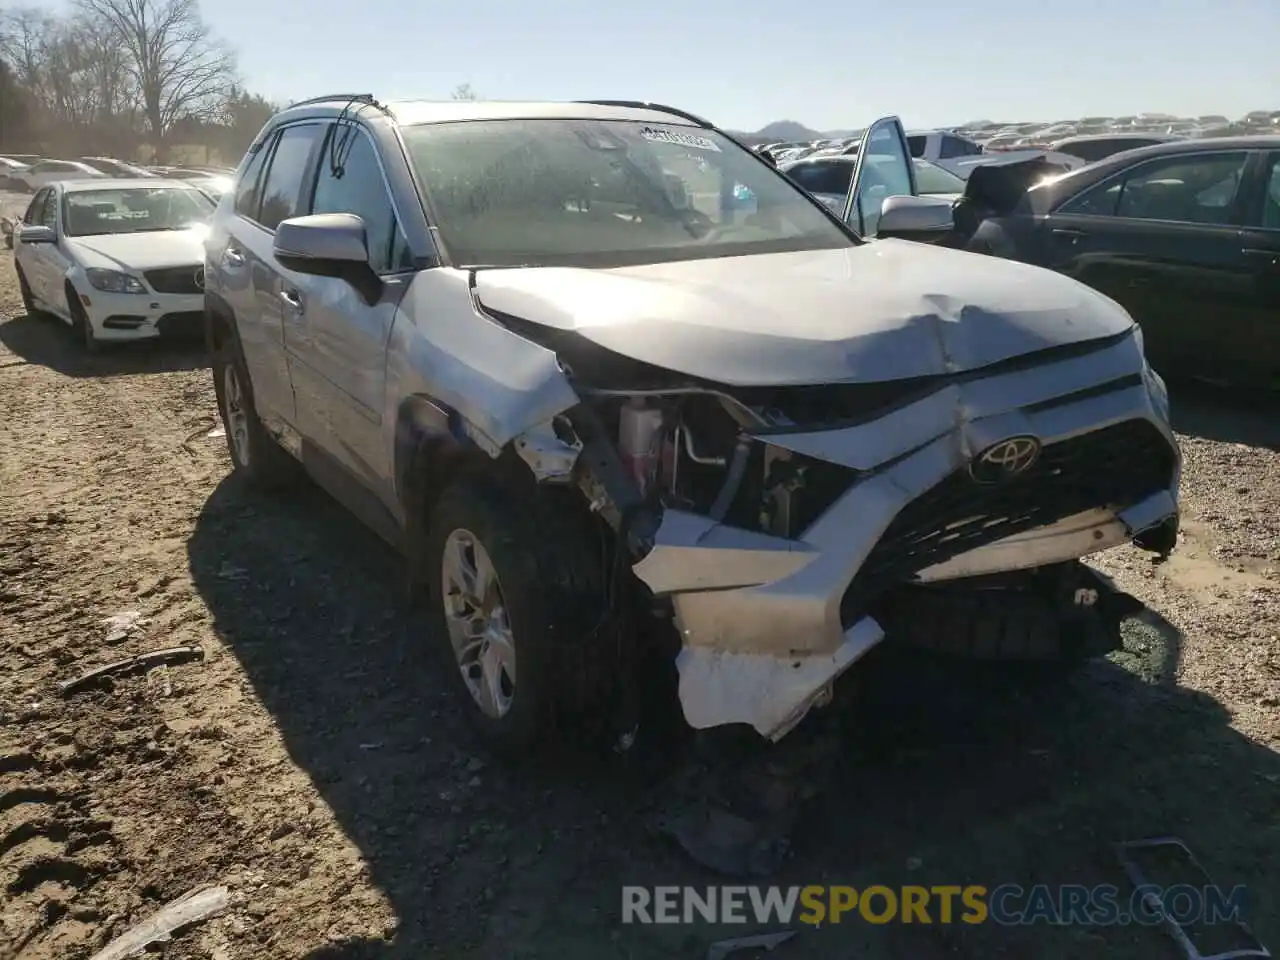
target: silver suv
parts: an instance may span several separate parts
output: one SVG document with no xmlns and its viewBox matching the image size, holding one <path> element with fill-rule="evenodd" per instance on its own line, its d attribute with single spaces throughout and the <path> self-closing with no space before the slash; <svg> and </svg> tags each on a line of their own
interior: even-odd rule
<svg viewBox="0 0 1280 960">
<path fill-rule="evenodd" d="M 529 748 L 555 715 L 626 704 L 645 656 L 674 659 L 684 717 L 696 728 L 742 723 L 775 740 L 831 695 L 835 679 L 879 643 L 980 658 L 1069 664 L 1115 647 L 1130 601 L 1078 561 L 1083 555 L 1129 542 L 1166 555 L 1176 539 L 1180 462 L 1163 383 L 1144 360 L 1141 331 L 1118 304 L 1063 275 L 904 238 L 937 239 L 940 209 L 917 193 L 902 125 L 888 117 L 869 128 L 842 212 L 829 210 L 728 134 L 685 112 L 649 103 L 376 102 L 371 96 L 338 96 L 296 104 L 270 120 L 242 162 L 207 239 L 206 315 L 217 394 L 235 470 L 260 485 L 281 485 L 304 471 L 404 552 L 435 617 L 438 647 L 477 726 L 499 749 Z"/>
</svg>

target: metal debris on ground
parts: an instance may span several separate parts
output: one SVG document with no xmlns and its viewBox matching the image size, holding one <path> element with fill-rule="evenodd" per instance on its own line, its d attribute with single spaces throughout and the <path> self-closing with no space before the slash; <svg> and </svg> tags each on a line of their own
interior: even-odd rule
<svg viewBox="0 0 1280 960">
<path fill-rule="evenodd" d="M 1115 845 L 1118 858 L 1135 889 L 1143 889 L 1143 901 L 1152 913 L 1160 918 L 1163 925 L 1180 947 L 1188 960 L 1243 960 L 1247 958 L 1269 958 L 1273 955 L 1258 939 L 1244 921 L 1237 918 L 1229 925 L 1253 943 L 1247 946 L 1235 946 L 1208 954 L 1202 953 L 1188 934 L 1187 927 L 1177 921 L 1169 912 L 1160 896 L 1143 888 L 1154 887 L 1153 878 L 1149 878 L 1137 860 L 1142 851 L 1154 851 L 1174 856 L 1181 861 L 1180 866 L 1193 870 L 1198 876 L 1199 883 L 1192 885 L 1202 890 L 1214 886 L 1213 879 L 1183 840 L 1176 837 L 1158 837 L 1149 839 L 1119 842 Z"/>
<path fill-rule="evenodd" d="M 108 631 L 106 638 L 107 643 L 114 643 L 124 639 L 132 633 L 139 630 L 150 621 L 135 610 L 126 610 L 111 615 L 99 621 L 100 625 L 106 627 Z"/>
<path fill-rule="evenodd" d="M 145 921 L 133 927 L 115 939 L 90 959 L 93 960 L 123 960 L 141 953 L 151 944 L 168 941 L 172 934 L 195 923 L 208 919 L 224 911 L 230 903 L 229 889 L 223 885 L 194 890 L 171 902 Z"/>
<path fill-rule="evenodd" d="M 753 949 L 762 949 L 769 952 L 776 946 L 790 939 L 795 936 L 796 930 L 785 930 L 772 933 L 755 935 L 718 941 L 712 944 L 708 952 L 708 960 L 721 960 L 733 953 L 744 950 Z"/>
<path fill-rule="evenodd" d="M 204 649 L 198 646 L 169 648 L 138 654 L 92 669 L 77 677 L 59 684 L 60 691 L 65 695 L 92 685 L 109 676 L 126 674 L 134 672 L 148 670 L 158 666 L 180 664 L 204 659 Z"/>
<path fill-rule="evenodd" d="M 685 852 L 697 862 L 720 873 L 736 876 L 766 876 L 775 872 L 782 864 L 790 849 L 789 835 L 792 822 L 790 818 L 783 817 L 776 820 L 752 820 L 711 804 L 693 804 L 671 816 L 658 818 L 653 825 L 658 832 L 673 837 Z"/>
</svg>

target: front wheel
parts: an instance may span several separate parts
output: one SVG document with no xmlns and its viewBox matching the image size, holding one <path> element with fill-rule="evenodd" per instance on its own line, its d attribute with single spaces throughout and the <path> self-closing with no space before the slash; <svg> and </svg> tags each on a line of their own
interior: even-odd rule
<svg viewBox="0 0 1280 960">
<path fill-rule="evenodd" d="M 73 327 L 80 339 L 85 352 L 92 355 L 101 352 L 102 342 L 97 338 L 91 322 L 75 295 L 73 290 L 68 289 L 67 293 L 68 309 L 73 321 Z"/>
<path fill-rule="evenodd" d="M 253 400 L 251 386 L 244 363 L 230 338 L 218 348 L 213 363 L 215 393 L 234 470 L 243 475 L 254 485 L 264 488 L 279 488 L 294 482 L 300 474 L 299 464 L 271 437 L 259 418 Z"/>
<path fill-rule="evenodd" d="M 547 501 L 538 491 L 520 497 L 483 478 L 473 478 L 447 489 L 436 503 L 425 544 L 426 572 L 437 636 L 435 645 L 474 729 L 494 752 L 513 757 L 536 747 L 555 717 L 594 705 L 608 683 L 606 645 L 593 629 L 600 624 L 604 606 L 598 538 L 593 545 L 587 525 L 571 512 Z"/>
</svg>

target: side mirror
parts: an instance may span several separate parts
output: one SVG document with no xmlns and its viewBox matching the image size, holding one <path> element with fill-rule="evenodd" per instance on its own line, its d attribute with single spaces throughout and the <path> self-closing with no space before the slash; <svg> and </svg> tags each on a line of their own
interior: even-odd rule
<svg viewBox="0 0 1280 960">
<path fill-rule="evenodd" d="M 879 218 L 877 235 L 881 238 L 893 237 L 927 243 L 936 243 L 947 238 L 954 228 L 951 200 L 926 196 L 892 196 L 884 200 Z"/>
<path fill-rule="evenodd" d="M 53 228 L 43 225 L 24 225 L 17 231 L 17 238 L 18 242 L 26 244 L 56 243 L 56 234 Z"/>
<path fill-rule="evenodd" d="M 310 215 L 287 219 L 277 225 L 272 251 L 282 267 L 300 273 L 336 278 L 349 282 L 369 305 L 375 303 L 383 290 L 381 280 L 369 265 L 365 226 L 360 216 L 344 213 Z"/>
</svg>

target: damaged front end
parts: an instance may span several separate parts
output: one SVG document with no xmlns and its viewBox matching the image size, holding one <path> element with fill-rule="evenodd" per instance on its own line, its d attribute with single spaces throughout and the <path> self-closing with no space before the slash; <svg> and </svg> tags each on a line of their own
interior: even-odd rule
<svg viewBox="0 0 1280 960">
<path fill-rule="evenodd" d="M 1176 537 L 1180 459 L 1160 390 L 1146 373 L 1137 331 L 958 374 L 879 383 L 727 388 L 631 361 L 565 331 L 554 336 L 512 317 L 497 318 L 556 351 L 580 403 L 516 439 L 515 449 L 541 482 L 576 484 L 592 510 L 605 518 L 657 609 L 668 611 L 679 634 L 679 693 L 686 720 L 696 728 L 745 723 L 776 740 L 831 696 L 834 679 L 885 638 L 982 657 L 1045 658 L 1094 655 L 1116 645 L 1118 620 L 1134 611 L 1124 596 L 1076 562 L 1080 557 L 1128 542 L 1167 555 Z M 972 634 L 975 623 L 1021 610 L 1025 639 L 1002 646 Z M 948 645 L 947 635 L 969 639 Z"/>
</svg>

